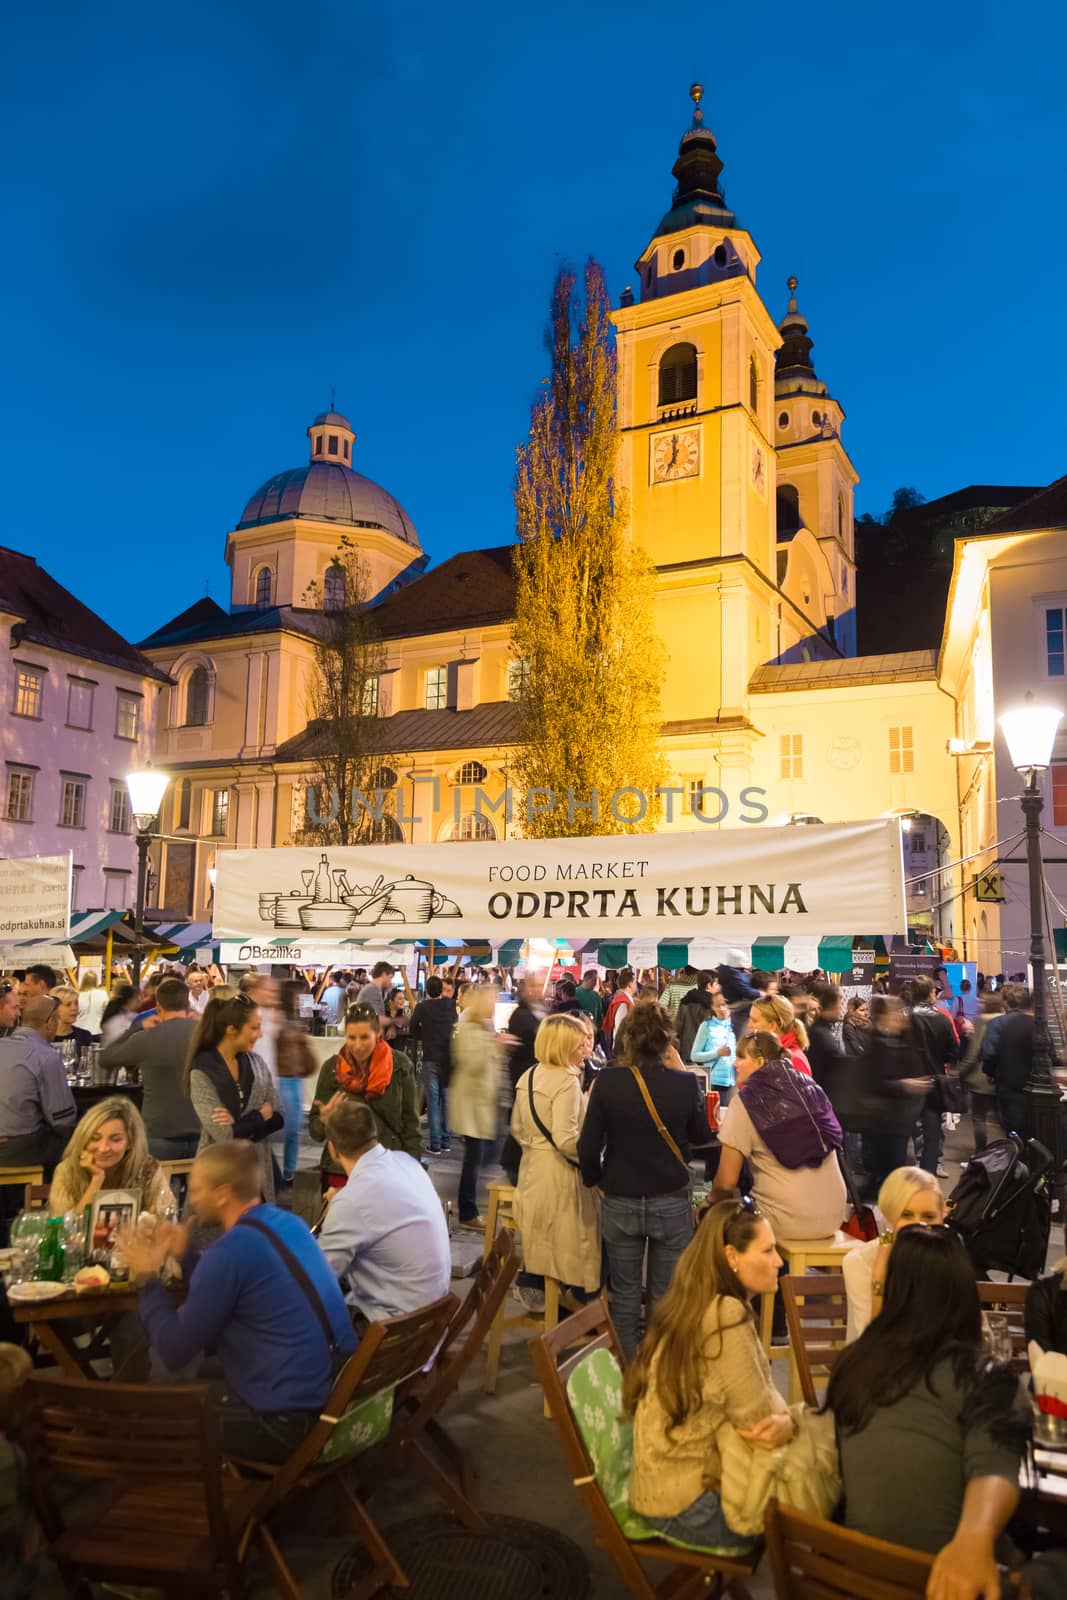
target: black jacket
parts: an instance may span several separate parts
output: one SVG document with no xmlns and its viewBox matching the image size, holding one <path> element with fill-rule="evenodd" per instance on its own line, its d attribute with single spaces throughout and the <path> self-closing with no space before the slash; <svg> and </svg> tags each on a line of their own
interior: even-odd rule
<svg viewBox="0 0 1067 1600">
<path fill-rule="evenodd" d="M 513 1089 L 521 1076 L 535 1064 L 534 1043 L 541 1018 L 532 1006 L 526 1001 L 519 1001 L 508 1020 L 507 1031 L 518 1040 L 512 1051 L 508 1061 L 508 1071 Z"/>
<path fill-rule="evenodd" d="M 1033 1060 L 1034 1020 L 1032 1013 L 1015 1010 L 1004 1017 L 997 1031 L 995 1052 L 991 1064 L 991 1075 L 999 1088 L 1018 1091 L 1025 1089 L 1031 1076 Z"/>
<path fill-rule="evenodd" d="M 674 1193 L 687 1186 L 688 1175 L 659 1132 L 629 1067 L 615 1066 L 600 1072 L 593 1085 L 577 1147 L 583 1182 L 590 1187 L 601 1186 L 607 1195 L 640 1198 Z M 658 1065 L 644 1073 L 644 1081 L 661 1120 L 685 1156 L 690 1145 L 705 1146 L 713 1143 L 699 1084 L 694 1074 Z"/>
<path fill-rule="evenodd" d="M 809 1028 L 809 1044 L 806 1052 L 814 1081 L 832 1098 L 844 1057 L 844 1048 L 832 1024 L 816 1016 Z"/>
<path fill-rule="evenodd" d="M 701 1025 L 712 1012 L 712 997 L 709 991 L 693 988 L 684 995 L 678 1006 L 675 1022 L 679 1053 L 683 1061 L 688 1064 L 691 1060 L 691 1050 Z"/>
<path fill-rule="evenodd" d="M 448 1062 L 450 1055 L 450 1043 L 457 1019 L 456 1001 L 443 995 L 419 1001 L 413 1009 L 408 1028 L 408 1038 L 411 1043 L 421 1043 L 423 1060 L 435 1064 Z"/>
<path fill-rule="evenodd" d="M 1063 1286 L 1063 1277 L 1058 1271 L 1032 1282 L 1028 1289 L 1025 1306 L 1025 1330 L 1027 1341 L 1034 1340 L 1045 1350 L 1067 1355 L 1067 1293 Z"/>
</svg>

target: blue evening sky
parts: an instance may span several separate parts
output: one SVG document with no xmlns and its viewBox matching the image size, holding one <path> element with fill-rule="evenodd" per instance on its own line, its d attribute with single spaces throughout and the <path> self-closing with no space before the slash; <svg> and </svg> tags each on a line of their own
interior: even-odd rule
<svg viewBox="0 0 1067 1600">
<path fill-rule="evenodd" d="M 513 460 L 544 365 L 543 329 L 551 280 L 561 261 L 599 257 L 616 300 L 672 193 L 671 166 L 691 109 L 686 90 L 698 78 L 724 163 L 727 198 L 764 255 L 758 284 L 776 319 L 785 312 L 785 277 L 797 273 L 819 373 L 847 410 L 845 441 L 861 475 L 856 507 L 881 512 L 897 485 L 916 485 L 929 499 L 971 482 L 1044 483 L 1067 470 L 1063 149 L 1065 14 L 1060 4 L 954 0 L 730 6 L 553 0 L 510 4 L 369 6 L 335 0 L 40 1 L 7 10 L 0 37 L 0 129 L 6 178 L 0 290 L 4 312 L 3 543 L 30 553 L 134 640 L 206 591 L 226 603 L 224 536 L 261 480 L 306 458 L 305 425 L 335 397 L 358 433 L 354 465 L 389 488 L 408 509 L 432 558 L 513 538 Z"/>
</svg>

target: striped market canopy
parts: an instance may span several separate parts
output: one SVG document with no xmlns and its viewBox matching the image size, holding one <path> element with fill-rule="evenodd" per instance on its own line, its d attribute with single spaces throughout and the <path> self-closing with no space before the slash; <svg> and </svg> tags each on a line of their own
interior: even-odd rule
<svg viewBox="0 0 1067 1600">
<path fill-rule="evenodd" d="M 628 965 L 640 969 L 657 966 L 673 971 L 689 965 L 696 969 L 711 969 L 722 964 L 776 971 L 808 972 L 817 969 L 836 974 L 852 969 L 855 949 L 874 950 L 879 940 L 874 936 L 837 935 L 824 937 L 762 937 L 752 941 L 715 941 L 706 939 L 657 941 L 642 939 L 625 940 L 557 941 L 557 945 L 572 950 L 578 965 L 593 958 L 600 967 L 617 968 Z M 509 968 L 523 959 L 524 940 L 509 940 L 496 947 L 498 963 Z"/>
</svg>

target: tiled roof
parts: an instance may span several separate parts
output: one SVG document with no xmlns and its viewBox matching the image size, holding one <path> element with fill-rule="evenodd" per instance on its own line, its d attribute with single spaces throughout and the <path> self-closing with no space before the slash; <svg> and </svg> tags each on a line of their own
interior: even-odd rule
<svg viewBox="0 0 1067 1600">
<path fill-rule="evenodd" d="M 389 639 L 491 624 L 512 619 L 515 607 L 515 584 L 512 565 L 513 545 L 459 553 L 413 581 L 373 611 L 374 626 L 382 638 Z"/>
<path fill-rule="evenodd" d="M 125 671 L 133 675 L 169 682 L 169 677 L 27 555 L 0 546 L 0 608 L 22 620 L 12 628 L 12 643 L 16 645 L 26 641 Z"/>
<path fill-rule="evenodd" d="M 1067 527 L 1067 475 L 1035 493 L 1030 497 L 985 525 L 980 530 L 982 534 L 992 534 L 1060 527 Z"/>
<path fill-rule="evenodd" d="M 749 682 L 750 693 L 766 693 L 798 689 L 815 689 L 862 686 L 884 682 L 928 680 L 936 679 L 937 650 L 914 650 L 901 653 L 760 666 L 753 674 Z"/>
<path fill-rule="evenodd" d="M 516 744 L 518 735 L 518 706 L 511 701 L 485 702 L 469 710 L 409 710 L 381 719 L 377 725 L 382 753 L 396 755 L 425 750 L 442 750 Z M 279 762 L 313 759 L 329 752 L 331 744 L 328 724 L 315 720 L 300 733 L 277 748 L 273 759 Z"/>
</svg>

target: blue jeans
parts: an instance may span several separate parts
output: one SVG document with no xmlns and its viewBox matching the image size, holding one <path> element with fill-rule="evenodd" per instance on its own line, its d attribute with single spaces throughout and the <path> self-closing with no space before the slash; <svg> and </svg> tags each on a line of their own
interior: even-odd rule
<svg viewBox="0 0 1067 1600">
<path fill-rule="evenodd" d="M 645 1254 L 648 1250 L 647 1307 L 649 1314 L 669 1286 L 675 1265 L 693 1237 L 692 1211 L 687 1189 L 664 1195 L 646 1197 L 604 1196 L 602 1207 L 602 1231 L 612 1294 L 611 1313 L 626 1360 L 631 1360 L 637 1348 Z"/>
<path fill-rule="evenodd" d="M 192 1159 L 196 1156 L 200 1138 L 199 1133 L 187 1136 L 171 1137 L 149 1137 L 148 1141 L 149 1153 L 158 1160 L 165 1161 Z"/>
<path fill-rule="evenodd" d="M 478 1178 L 481 1166 L 490 1159 L 496 1141 L 469 1137 L 465 1137 L 465 1149 L 458 1190 L 458 1210 L 460 1223 L 473 1221 L 479 1214 L 477 1194 Z"/>
<path fill-rule="evenodd" d="M 277 1080 L 284 1118 L 283 1178 L 290 1182 L 296 1170 L 299 1150 L 300 1135 L 303 1123 L 302 1090 L 302 1080 L 298 1077 L 280 1076 Z"/>
<path fill-rule="evenodd" d="M 669 1539 L 688 1546 L 717 1551 L 725 1550 L 746 1551 L 751 1548 L 754 1541 L 734 1533 L 727 1524 L 718 1493 L 708 1490 L 683 1511 L 673 1516 L 643 1518 L 647 1523 Z"/>
<path fill-rule="evenodd" d="M 439 1068 L 437 1063 L 424 1059 L 422 1064 L 424 1085 L 426 1094 L 429 1140 L 430 1150 L 435 1152 L 451 1142 L 447 1121 L 447 1108 L 446 1091 L 439 1078 Z"/>
</svg>

